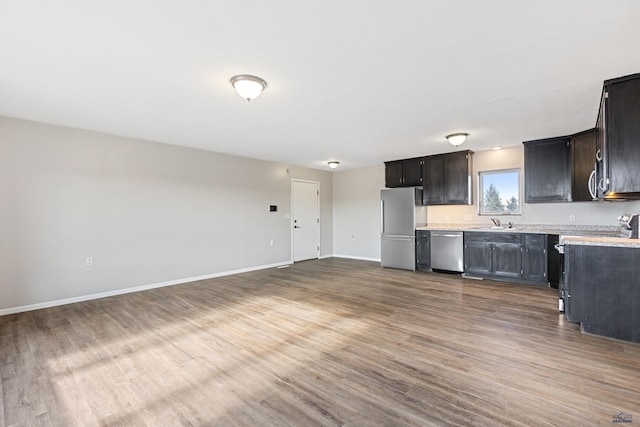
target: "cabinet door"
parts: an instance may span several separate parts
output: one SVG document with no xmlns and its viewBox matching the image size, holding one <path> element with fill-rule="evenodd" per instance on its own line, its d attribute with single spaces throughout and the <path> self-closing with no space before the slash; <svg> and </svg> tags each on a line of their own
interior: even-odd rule
<svg viewBox="0 0 640 427">
<path fill-rule="evenodd" d="M 563 286 L 564 288 L 564 302 L 565 316 L 569 321 L 576 322 L 580 322 L 583 317 L 582 311 L 585 309 L 579 305 L 588 297 L 588 293 L 583 295 L 577 295 L 575 299 L 572 293 L 581 294 L 584 292 L 584 286 L 577 282 L 580 274 L 578 264 L 578 255 L 572 250 L 576 247 L 572 245 L 565 245 Z"/>
<path fill-rule="evenodd" d="M 605 256 L 599 257 L 588 256 L 592 253 L 596 253 L 603 248 L 595 246 L 596 250 L 592 252 L 591 247 L 575 245 L 565 245 L 565 281 L 564 285 L 566 293 L 565 304 L 565 314 L 568 320 L 580 323 L 584 322 L 591 323 L 597 312 L 596 290 L 598 283 L 602 278 L 597 276 L 606 271 L 605 276 L 610 274 L 610 269 Z"/>
<path fill-rule="evenodd" d="M 424 158 L 423 163 L 423 205 L 442 205 L 444 202 L 444 155 L 437 155 L 435 156 L 429 156 Z"/>
<path fill-rule="evenodd" d="M 407 159 L 403 160 L 403 175 L 404 179 L 403 186 L 407 187 L 416 186 L 421 186 L 423 179 L 422 172 L 423 158 L 422 157 L 418 158 Z"/>
<path fill-rule="evenodd" d="M 551 287 L 558 289 L 559 287 L 562 274 L 562 267 L 563 257 L 556 248 L 555 245 L 559 243 L 559 235 L 555 234 L 549 234 L 547 237 L 547 279 Z"/>
<path fill-rule="evenodd" d="M 524 142 L 525 174 L 525 203 L 571 201 L 570 162 L 570 139 L 565 137 Z"/>
<path fill-rule="evenodd" d="M 496 277 L 516 278 L 517 279 L 521 277 L 522 267 L 522 246 L 520 242 L 496 242 L 494 244 L 492 256 L 493 268 L 493 272 Z"/>
<path fill-rule="evenodd" d="M 471 153 L 467 151 L 444 154 L 444 182 L 445 186 L 444 195 L 444 203 L 450 205 L 459 204 L 471 204 L 471 173 L 470 169 L 471 161 Z"/>
<path fill-rule="evenodd" d="M 605 144 L 607 168 L 609 180 L 609 191 L 615 193 L 640 193 L 640 175 L 637 170 L 640 159 L 640 74 L 631 78 L 608 85 L 608 100 L 605 104 L 607 125 L 606 130 L 606 146 Z"/>
<path fill-rule="evenodd" d="M 596 166 L 596 145 L 597 129 L 593 129 L 571 136 L 571 169 L 572 175 L 571 179 L 572 189 L 571 193 L 573 201 L 589 201 L 593 200 L 588 187 L 590 182 L 588 182 L 592 172 Z"/>
<path fill-rule="evenodd" d="M 401 160 L 395 161 L 385 162 L 385 185 L 387 188 L 402 187 L 403 185 L 403 161 Z"/>
<path fill-rule="evenodd" d="M 603 90 L 603 92 L 600 103 L 599 111 L 596 126 L 597 131 L 596 144 L 596 181 L 595 185 L 598 200 L 604 198 L 608 190 L 607 179 L 608 174 L 606 161 L 605 158 L 606 149 L 605 148 L 606 144 L 607 124 L 605 110 L 606 112 L 607 99 Z"/>
<path fill-rule="evenodd" d="M 546 235 L 542 234 L 524 234 L 523 239 L 522 268 L 522 279 L 547 283 L 547 252 Z"/>
<path fill-rule="evenodd" d="M 493 267 L 492 264 L 492 243 L 478 239 L 467 239 L 465 233 L 464 256 L 464 270 L 466 274 L 475 275 L 487 276 L 492 274 Z"/>
<path fill-rule="evenodd" d="M 417 230 L 416 233 L 416 269 L 419 271 L 426 271 L 430 270 L 430 232 L 425 230 Z"/>
</svg>

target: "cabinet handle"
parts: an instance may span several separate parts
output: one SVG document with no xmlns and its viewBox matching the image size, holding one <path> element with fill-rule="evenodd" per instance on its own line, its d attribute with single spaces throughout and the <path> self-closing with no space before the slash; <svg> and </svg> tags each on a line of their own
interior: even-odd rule
<svg viewBox="0 0 640 427">
<path fill-rule="evenodd" d="M 594 169 L 591 173 L 588 180 L 588 189 L 590 194 L 593 199 L 597 198 L 596 177 L 596 170 Z"/>
<path fill-rule="evenodd" d="M 602 156 L 601 149 L 598 149 L 596 153 L 595 157 L 598 162 L 601 161 L 602 161 Z"/>
<path fill-rule="evenodd" d="M 602 191 L 605 192 L 606 190 L 606 183 L 605 178 L 601 178 L 598 184 L 598 188 Z"/>
</svg>

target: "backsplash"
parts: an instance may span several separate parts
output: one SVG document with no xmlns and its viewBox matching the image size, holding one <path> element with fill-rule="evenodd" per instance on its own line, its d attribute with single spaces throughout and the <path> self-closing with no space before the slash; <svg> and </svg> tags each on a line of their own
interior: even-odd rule
<svg viewBox="0 0 640 427">
<path fill-rule="evenodd" d="M 449 224 L 463 224 L 467 226 L 473 224 L 492 225 L 490 218 L 495 217 L 505 224 L 509 222 L 516 224 L 547 224 L 567 226 L 610 226 L 614 227 L 618 226 L 617 217 L 626 213 L 640 213 L 640 202 L 634 201 L 632 202 L 586 202 L 564 203 L 524 204 L 520 215 L 507 215 L 479 216 L 477 210 L 477 206 L 431 206 L 427 207 L 428 224 L 438 223 Z"/>
</svg>

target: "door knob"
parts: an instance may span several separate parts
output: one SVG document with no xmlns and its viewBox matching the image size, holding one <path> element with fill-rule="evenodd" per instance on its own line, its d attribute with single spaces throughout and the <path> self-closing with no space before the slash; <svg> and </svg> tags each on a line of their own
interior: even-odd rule
<svg viewBox="0 0 640 427">
<path fill-rule="evenodd" d="M 294 225 L 294 226 L 295 229 L 302 228 L 296 225 Z"/>
</svg>

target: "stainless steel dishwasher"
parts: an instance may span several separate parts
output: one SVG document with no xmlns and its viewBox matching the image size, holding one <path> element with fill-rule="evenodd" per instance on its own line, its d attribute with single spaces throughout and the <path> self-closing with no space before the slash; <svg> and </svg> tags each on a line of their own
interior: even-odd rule
<svg viewBox="0 0 640 427">
<path fill-rule="evenodd" d="M 464 272 L 463 252 L 464 254 L 463 231 L 430 231 L 430 236 L 431 268 L 435 270 L 444 270 L 458 272 Z"/>
</svg>

